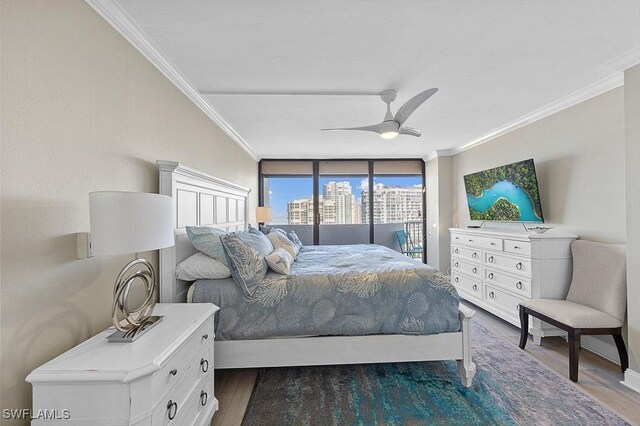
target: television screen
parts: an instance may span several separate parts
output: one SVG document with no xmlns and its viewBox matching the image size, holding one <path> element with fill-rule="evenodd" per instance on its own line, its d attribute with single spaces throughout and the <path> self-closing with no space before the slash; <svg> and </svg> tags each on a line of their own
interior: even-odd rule
<svg viewBox="0 0 640 426">
<path fill-rule="evenodd" d="M 527 160 L 498 167 L 464 176 L 465 187 L 470 216 L 472 220 L 513 221 L 530 222 L 544 222 L 542 212 L 536 173 L 533 159 Z"/>
</svg>

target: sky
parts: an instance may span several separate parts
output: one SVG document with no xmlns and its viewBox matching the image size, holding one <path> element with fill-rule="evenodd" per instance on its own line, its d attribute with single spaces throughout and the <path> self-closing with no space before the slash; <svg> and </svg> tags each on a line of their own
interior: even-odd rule
<svg viewBox="0 0 640 426">
<path fill-rule="evenodd" d="M 313 181 L 311 176 L 308 177 L 286 177 L 282 178 L 276 177 L 269 178 L 269 201 L 268 205 L 272 207 L 272 223 L 281 224 L 287 224 L 287 202 L 296 199 L 307 199 L 312 197 L 313 189 Z M 356 198 L 360 203 L 362 189 L 368 188 L 368 179 L 366 176 L 352 177 L 323 177 L 321 176 L 319 180 L 321 194 L 323 185 L 330 181 L 341 182 L 348 181 Z M 390 186 L 413 186 L 422 184 L 422 178 L 419 176 L 401 176 L 399 177 L 374 177 L 374 183 L 380 183 Z"/>
</svg>

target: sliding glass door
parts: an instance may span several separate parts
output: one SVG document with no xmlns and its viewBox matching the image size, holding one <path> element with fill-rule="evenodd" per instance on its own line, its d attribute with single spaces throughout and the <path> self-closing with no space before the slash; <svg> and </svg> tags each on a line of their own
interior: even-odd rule
<svg viewBox="0 0 640 426">
<path fill-rule="evenodd" d="M 260 204 L 273 208 L 270 224 L 287 230 L 294 229 L 305 245 L 320 244 L 361 244 L 374 243 L 386 246 L 416 258 L 425 258 L 423 251 L 425 235 L 424 222 L 425 199 L 424 164 L 422 159 L 399 160 L 261 160 L 260 165 Z"/>
</svg>

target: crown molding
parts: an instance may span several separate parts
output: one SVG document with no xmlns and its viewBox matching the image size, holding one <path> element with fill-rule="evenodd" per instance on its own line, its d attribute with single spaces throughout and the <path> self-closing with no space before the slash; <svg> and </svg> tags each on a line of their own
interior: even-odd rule
<svg viewBox="0 0 640 426">
<path fill-rule="evenodd" d="M 639 46 L 612 59 L 603 65 L 610 68 L 611 68 L 617 71 L 624 71 L 640 63 L 640 46 Z"/>
<path fill-rule="evenodd" d="M 450 157 L 454 155 L 453 149 L 443 149 L 441 150 L 436 150 L 432 152 L 427 156 L 424 159 L 425 162 L 427 162 L 440 157 Z"/>
<path fill-rule="evenodd" d="M 498 137 L 571 107 L 615 88 L 623 85 L 624 81 L 623 73 L 618 72 L 608 77 L 547 105 L 535 110 L 485 134 L 450 150 L 450 155 L 455 155 L 492 140 Z"/>
<path fill-rule="evenodd" d="M 115 0 L 84 0 L 94 10 L 148 60 L 185 95 L 234 141 L 244 149 L 257 162 L 259 158 L 250 146 L 212 107 L 194 87 L 184 74 L 171 62 L 167 56 L 148 36 Z"/>
</svg>

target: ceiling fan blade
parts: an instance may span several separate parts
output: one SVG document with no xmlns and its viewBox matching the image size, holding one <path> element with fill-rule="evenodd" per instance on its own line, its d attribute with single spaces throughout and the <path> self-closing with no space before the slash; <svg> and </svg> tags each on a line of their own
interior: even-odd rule
<svg viewBox="0 0 640 426">
<path fill-rule="evenodd" d="M 408 101 L 399 109 L 394 118 L 394 119 L 401 126 L 417 108 L 439 90 L 436 88 L 432 88 L 420 93 L 412 98 Z"/>
<path fill-rule="evenodd" d="M 404 135 L 408 135 L 412 136 L 419 137 L 421 136 L 422 132 L 420 129 L 409 127 L 401 127 L 399 130 L 399 134 Z"/>
<path fill-rule="evenodd" d="M 379 123 L 379 124 L 367 126 L 358 127 L 344 128 L 326 128 L 320 130 L 322 131 L 338 131 L 349 130 L 370 131 L 378 133 L 379 133 L 384 130 L 383 123 Z"/>
</svg>

